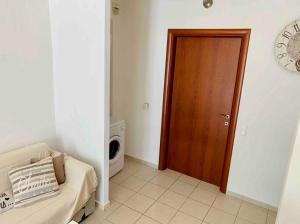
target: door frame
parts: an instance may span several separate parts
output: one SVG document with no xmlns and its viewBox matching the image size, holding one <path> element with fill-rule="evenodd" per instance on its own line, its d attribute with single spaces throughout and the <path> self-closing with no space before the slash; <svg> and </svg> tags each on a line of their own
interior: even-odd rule
<svg viewBox="0 0 300 224">
<path fill-rule="evenodd" d="M 168 149 L 168 138 L 169 134 L 170 118 L 174 72 L 176 41 L 177 37 L 232 37 L 234 38 L 239 37 L 242 39 L 241 48 L 237 72 L 237 76 L 235 86 L 232 109 L 231 112 L 231 118 L 226 147 L 225 159 L 222 174 L 220 189 L 221 192 L 226 193 L 229 174 L 234 141 L 240 102 L 245 69 L 248 49 L 250 39 L 251 29 L 169 29 L 168 33 L 167 50 L 165 71 L 164 92 L 162 113 L 161 134 L 159 164 L 159 169 L 163 170 L 167 168 Z"/>
</svg>

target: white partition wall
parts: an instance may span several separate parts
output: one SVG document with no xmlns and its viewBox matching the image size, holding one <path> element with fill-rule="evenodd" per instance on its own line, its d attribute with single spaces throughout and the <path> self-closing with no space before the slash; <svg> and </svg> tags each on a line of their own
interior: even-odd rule
<svg viewBox="0 0 300 224">
<path fill-rule="evenodd" d="M 50 0 L 50 15 L 52 39 L 55 106 L 56 129 L 58 140 L 58 148 L 94 166 L 96 170 L 99 180 L 99 185 L 97 197 L 103 207 L 109 203 L 108 194 L 108 162 L 109 164 L 108 151 L 109 113 L 109 43 L 110 0 L 89 0 L 85 1 L 77 0 Z"/>
<path fill-rule="evenodd" d="M 278 214 L 276 224 L 300 224 L 300 121 L 293 151 L 291 157 L 288 171 L 284 189 Z"/>
</svg>

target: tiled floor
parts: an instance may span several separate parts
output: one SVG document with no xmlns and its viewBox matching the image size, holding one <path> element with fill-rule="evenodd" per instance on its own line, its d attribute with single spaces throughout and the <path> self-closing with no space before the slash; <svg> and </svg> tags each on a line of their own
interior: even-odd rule
<svg viewBox="0 0 300 224">
<path fill-rule="evenodd" d="M 87 224 L 178 224 L 275 224 L 276 213 L 264 208 L 245 202 L 233 197 L 227 196 L 219 192 L 217 187 L 170 170 L 163 171 L 159 171 L 131 160 L 126 160 L 124 170 L 110 180 L 110 192 L 111 206 L 106 211 L 102 211 L 98 208 L 95 213 L 82 223 Z"/>
</svg>

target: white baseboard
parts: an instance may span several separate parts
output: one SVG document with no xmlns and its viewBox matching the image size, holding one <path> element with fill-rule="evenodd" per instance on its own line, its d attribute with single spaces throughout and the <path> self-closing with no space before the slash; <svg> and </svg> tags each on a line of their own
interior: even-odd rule
<svg viewBox="0 0 300 224">
<path fill-rule="evenodd" d="M 275 207 L 265 203 L 258 201 L 242 195 L 229 191 L 226 192 L 227 195 L 235 197 L 240 199 L 246 202 L 248 202 L 264 208 L 268 209 L 272 211 L 277 212 L 278 208 Z"/>
<path fill-rule="evenodd" d="M 106 204 L 103 204 L 101 203 L 97 200 L 95 200 L 96 203 L 100 209 L 104 211 L 105 210 L 110 207 L 110 203 L 111 204 L 109 200 Z"/>
<path fill-rule="evenodd" d="M 146 165 L 153 168 L 158 169 L 158 165 L 156 164 L 151 163 L 137 158 L 129 155 L 125 154 L 125 158 L 139 163 Z"/>
</svg>

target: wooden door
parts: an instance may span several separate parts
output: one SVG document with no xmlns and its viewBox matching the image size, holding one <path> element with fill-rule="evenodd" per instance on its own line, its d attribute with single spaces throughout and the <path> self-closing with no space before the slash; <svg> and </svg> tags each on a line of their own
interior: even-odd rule
<svg viewBox="0 0 300 224">
<path fill-rule="evenodd" d="M 232 120 L 236 121 L 237 113 L 233 110 L 236 103 L 235 97 L 237 84 L 242 80 L 239 74 L 242 55 L 243 43 L 243 36 L 201 35 L 182 35 L 178 35 L 173 43 L 172 67 L 172 81 L 169 87 L 169 115 L 166 150 L 166 167 L 210 183 L 221 186 L 228 145 L 228 138 L 230 134 L 230 128 Z"/>
</svg>

